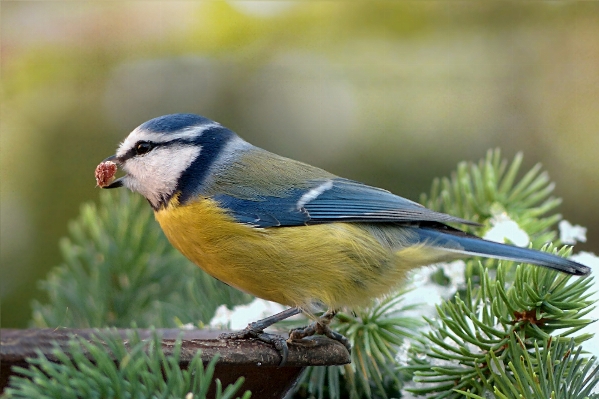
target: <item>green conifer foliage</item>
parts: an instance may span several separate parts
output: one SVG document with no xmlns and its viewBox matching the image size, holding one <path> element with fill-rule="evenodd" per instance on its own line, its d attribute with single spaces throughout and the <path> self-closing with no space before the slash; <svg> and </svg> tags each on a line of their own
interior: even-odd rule
<svg viewBox="0 0 599 399">
<path fill-rule="evenodd" d="M 333 329 L 347 336 L 353 347 L 351 365 L 310 368 L 289 396 L 296 398 L 396 398 L 406 394 L 437 398 L 599 398 L 599 362 L 584 352 L 585 341 L 591 336 L 578 331 L 593 321 L 587 317 L 594 304 L 588 299 L 594 289 L 592 278 L 571 277 L 543 268 L 503 261 L 471 259 L 466 261 L 465 276 L 466 286 L 458 290 L 452 298 L 439 304 L 435 318 L 417 320 L 403 314 L 416 306 L 402 306 L 405 290 L 377 301 L 369 308 L 338 314 L 332 324 Z M 252 298 L 209 277 L 172 248 L 153 219 L 150 209 L 141 197 L 120 191 L 101 193 L 100 206 L 84 204 L 79 218 L 70 225 L 70 235 L 61 242 L 64 260 L 40 285 L 48 296 L 48 304 L 34 303 L 33 325 L 40 327 L 129 327 L 134 323 L 140 327 L 170 327 L 186 323 L 201 325 L 211 319 L 217 306 L 247 303 Z M 554 212 L 561 200 L 551 196 L 553 185 L 538 165 L 518 178 L 523 156 L 517 155 L 511 163 L 502 159 L 499 151 L 490 151 L 478 164 L 462 162 L 450 178 L 436 179 L 429 194 L 422 196 L 421 202 L 429 208 L 478 222 L 481 227 L 466 227 L 479 236 L 488 231 L 497 215 L 507 215 L 530 237 L 531 247 L 568 256 L 573 248 L 560 246 L 555 226 L 562 216 Z M 49 393 L 68 375 L 72 387 L 81 387 L 85 378 L 100 378 L 100 365 L 116 389 L 141 382 L 149 391 L 162 392 L 171 382 L 154 381 L 145 373 L 150 364 L 141 358 L 134 368 L 109 369 L 106 361 L 98 357 L 96 366 L 57 355 L 63 361 L 55 368 L 42 356 L 30 360 L 30 368 L 19 371 L 32 379 L 13 379 L 9 397 L 38 397 L 37 382 Z M 175 385 L 181 390 L 193 378 L 175 367 L 176 359 L 160 358 L 160 350 L 147 354 L 158 358 L 177 380 L 186 382 Z M 130 346 L 131 354 L 127 356 L 117 342 L 107 343 L 113 352 L 132 360 L 146 342 Z M 72 352 L 82 348 L 96 355 L 102 343 L 73 341 Z M 447 284 L 450 280 L 441 267 L 433 279 L 435 284 Z M 208 365 L 204 374 L 194 384 L 210 374 Z M 204 383 L 197 383 L 198 392 L 205 388 Z M 111 397 L 109 392 L 102 391 L 101 397 Z"/>
</svg>

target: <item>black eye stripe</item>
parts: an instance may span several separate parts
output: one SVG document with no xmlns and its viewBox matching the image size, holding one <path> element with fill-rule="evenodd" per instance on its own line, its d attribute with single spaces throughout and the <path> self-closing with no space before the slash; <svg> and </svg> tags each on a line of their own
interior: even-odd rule
<svg viewBox="0 0 599 399">
<path fill-rule="evenodd" d="M 159 145 L 153 142 L 145 141 L 138 141 L 122 156 L 119 158 L 122 163 L 130 159 L 145 154 L 154 148 Z M 140 145 L 145 149 L 148 151 L 139 151 Z M 149 147 L 144 147 L 147 145 Z"/>
<path fill-rule="evenodd" d="M 143 155 L 157 147 L 167 147 L 171 145 L 181 144 L 184 145 L 192 145 L 198 142 L 197 138 L 195 139 L 184 139 L 179 138 L 168 141 L 160 142 L 156 142 L 141 140 L 135 143 L 132 148 L 129 149 L 124 155 L 118 159 L 122 162 L 140 155 Z M 138 151 L 138 146 L 141 144 L 147 144 L 151 147 L 148 151 L 140 153 Z"/>
</svg>

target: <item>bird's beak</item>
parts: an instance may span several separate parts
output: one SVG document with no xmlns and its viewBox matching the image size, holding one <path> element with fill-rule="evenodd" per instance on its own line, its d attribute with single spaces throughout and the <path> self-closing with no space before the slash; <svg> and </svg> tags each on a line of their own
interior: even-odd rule
<svg viewBox="0 0 599 399">
<path fill-rule="evenodd" d="M 126 175 L 124 176 L 119 178 L 114 181 L 109 185 L 101 188 L 106 189 L 118 188 L 123 186 L 123 180 Z M 117 166 L 120 166 L 121 164 L 116 155 L 113 155 L 101 161 L 104 162 L 110 161 L 117 164 Z"/>
</svg>

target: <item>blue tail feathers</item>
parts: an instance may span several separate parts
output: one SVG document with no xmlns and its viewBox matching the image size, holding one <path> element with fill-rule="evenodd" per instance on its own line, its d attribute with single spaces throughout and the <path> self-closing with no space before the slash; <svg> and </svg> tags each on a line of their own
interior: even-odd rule
<svg viewBox="0 0 599 399">
<path fill-rule="evenodd" d="M 518 262 L 529 263 L 545 267 L 574 275 L 582 276 L 590 274 L 590 268 L 573 261 L 548 253 L 526 248 L 518 247 L 485 240 L 462 232 L 451 228 L 444 230 L 434 227 L 421 227 L 416 228 L 420 241 L 436 247 L 441 247 L 445 248 L 449 251 L 477 256 L 509 260 Z"/>
</svg>

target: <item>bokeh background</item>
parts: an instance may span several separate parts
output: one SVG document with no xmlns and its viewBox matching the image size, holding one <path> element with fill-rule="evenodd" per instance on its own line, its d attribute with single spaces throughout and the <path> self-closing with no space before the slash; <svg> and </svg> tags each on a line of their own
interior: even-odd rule
<svg viewBox="0 0 599 399">
<path fill-rule="evenodd" d="M 448 175 L 460 160 L 479 160 L 489 148 L 500 147 L 507 158 L 523 150 L 526 169 L 540 161 L 556 183 L 555 194 L 565 199 L 559 211 L 571 222 L 589 227 L 588 242 L 576 248 L 599 253 L 599 2 L 573 2 L 286 1 L 0 1 L 2 99 L 0 121 L 0 235 L 2 327 L 25 327 L 30 316 L 30 300 L 42 298 L 35 282 L 61 261 L 58 242 L 67 232 L 68 221 L 77 216 L 81 202 L 97 200 L 93 168 L 113 151 L 130 130 L 148 119 L 168 113 L 189 112 L 203 114 L 235 130 L 248 141 L 272 151 L 320 166 L 340 175 L 386 188 L 415 200 L 430 187 L 433 177 Z"/>
</svg>

